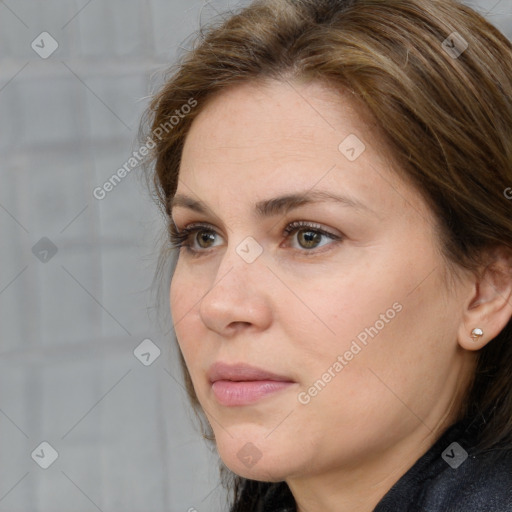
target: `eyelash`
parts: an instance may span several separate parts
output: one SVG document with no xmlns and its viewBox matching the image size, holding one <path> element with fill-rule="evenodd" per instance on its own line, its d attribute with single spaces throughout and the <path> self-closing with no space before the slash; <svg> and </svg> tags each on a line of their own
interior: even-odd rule
<svg viewBox="0 0 512 512">
<path fill-rule="evenodd" d="M 217 234 L 210 226 L 203 224 L 194 224 L 188 227 L 178 230 L 172 225 L 170 236 L 170 240 L 173 248 L 180 249 L 184 247 L 188 253 L 194 256 L 198 256 L 209 252 L 209 249 L 193 249 L 190 241 L 191 237 L 201 231 L 209 233 Z M 326 231 L 316 224 L 303 221 L 296 221 L 287 225 L 283 230 L 283 234 L 287 237 L 305 228 L 311 232 L 320 234 L 329 238 L 335 241 L 341 241 L 342 237 Z M 313 255 L 323 250 L 293 249 L 300 252 L 304 255 Z"/>
</svg>

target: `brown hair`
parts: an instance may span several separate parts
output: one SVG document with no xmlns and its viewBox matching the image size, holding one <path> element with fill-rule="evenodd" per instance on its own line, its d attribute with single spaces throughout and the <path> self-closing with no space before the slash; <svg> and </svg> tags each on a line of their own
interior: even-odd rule
<svg viewBox="0 0 512 512">
<path fill-rule="evenodd" d="M 439 223 L 439 237 L 446 261 L 455 272 L 464 268 L 474 273 L 484 261 L 484 250 L 499 245 L 512 248 L 512 205 L 503 192 L 512 185 L 512 46 L 507 38 L 471 8 L 452 0 L 260 0 L 201 31 L 194 48 L 173 67 L 165 84 L 152 101 L 145 120 L 149 136 L 158 136 L 148 169 L 150 184 L 163 211 L 169 214 L 169 202 L 176 190 L 183 144 L 195 117 L 214 95 L 237 83 L 269 79 L 282 80 L 295 79 L 320 81 L 349 91 L 369 109 L 400 167 L 399 172 L 422 193 Z M 481 418 L 483 426 L 477 449 L 512 448 L 512 320 L 500 334 L 479 351 L 475 375 L 461 406 L 460 417 L 468 419 Z M 230 475 L 234 486 L 235 504 L 231 510 L 254 510 L 258 500 L 271 486 Z M 199 416 L 204 420 L 186 367 L 180 352 L 180 358 L 190 400 Z M 170 118 L 192 99 L 198 103 L 178 124 L 170 126 Z M 211 427 L 204 421 L 209 437 L 213 439 Z M 160 134 L 162 125 L 167 127 L 165 135 Z M 294 504 L 290 493 L 287 503 Z"/>
</svg>

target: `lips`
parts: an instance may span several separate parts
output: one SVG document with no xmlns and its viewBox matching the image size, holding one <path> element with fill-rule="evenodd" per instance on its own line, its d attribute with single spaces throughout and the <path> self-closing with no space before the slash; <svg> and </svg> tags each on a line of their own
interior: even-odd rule
<svg viewBox="0 0 512 512">
<path fill-rule="evenodd" d="M 279 392 L 294 386 L 295 382 L 288 377 L 281 375 L 256 367 L 241 363 L 232 365 L 221 362 L 216 362 L 210 368 L 207 373 L 211 386 L 212 393 L 218 404 L 228 407 L 243 406 L 249 406 L 254 405 L 264 398 L 280 394 Z"/>
<path fill-rule="evenodd" d="M 286 376 L 279 375 L 269 371 L 243 363 L 231 365 L 223 362 L 215 362 L 209 369 L 207 373 L 210 383 L 213 383 L 220 380 L 229 381 L 266 381 L 289 382 L 293 382 L 293 380 Z"/>
</svg>

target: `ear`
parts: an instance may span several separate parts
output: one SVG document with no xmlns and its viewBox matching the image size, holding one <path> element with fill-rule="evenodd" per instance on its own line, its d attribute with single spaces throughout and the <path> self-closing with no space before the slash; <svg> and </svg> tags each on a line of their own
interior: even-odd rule
<svg viewBox="0 0 512 512">
<path fill-rule="evenodd" d="M 512 315 L 512 249 L 502 246 L 491 249 L 488 253 L 489 258 L 487 265 L 483 268 L 479 269 L 478 276 L 474 276 L 470 295 L 464 307 L 463 321 L 459 327 L 458 338 L 459 345 L 466 350 L 478 350 L 482 348 L 499 334 L 511 319 Z M 472 336 L 473 329 L 480 329 L 484 333 L 480 336 Z"/>
</svg>

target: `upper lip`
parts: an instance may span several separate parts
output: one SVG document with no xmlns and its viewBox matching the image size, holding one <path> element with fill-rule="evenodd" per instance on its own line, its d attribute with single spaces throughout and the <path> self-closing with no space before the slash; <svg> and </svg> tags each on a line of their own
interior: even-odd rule
<svg viewBox="0 0 512 512">
<path fill-rule="evenodd" d="M 244 363 L 232 364 L 221 362 L 216 362 L 210 366 L 207 375 L 211 383 L 220 380 L 245 381 L 270 380 L 291 382 L 290 378 L 285 376 L 279 375 L 257 367 L 252 366 Z"/>
</svg>

